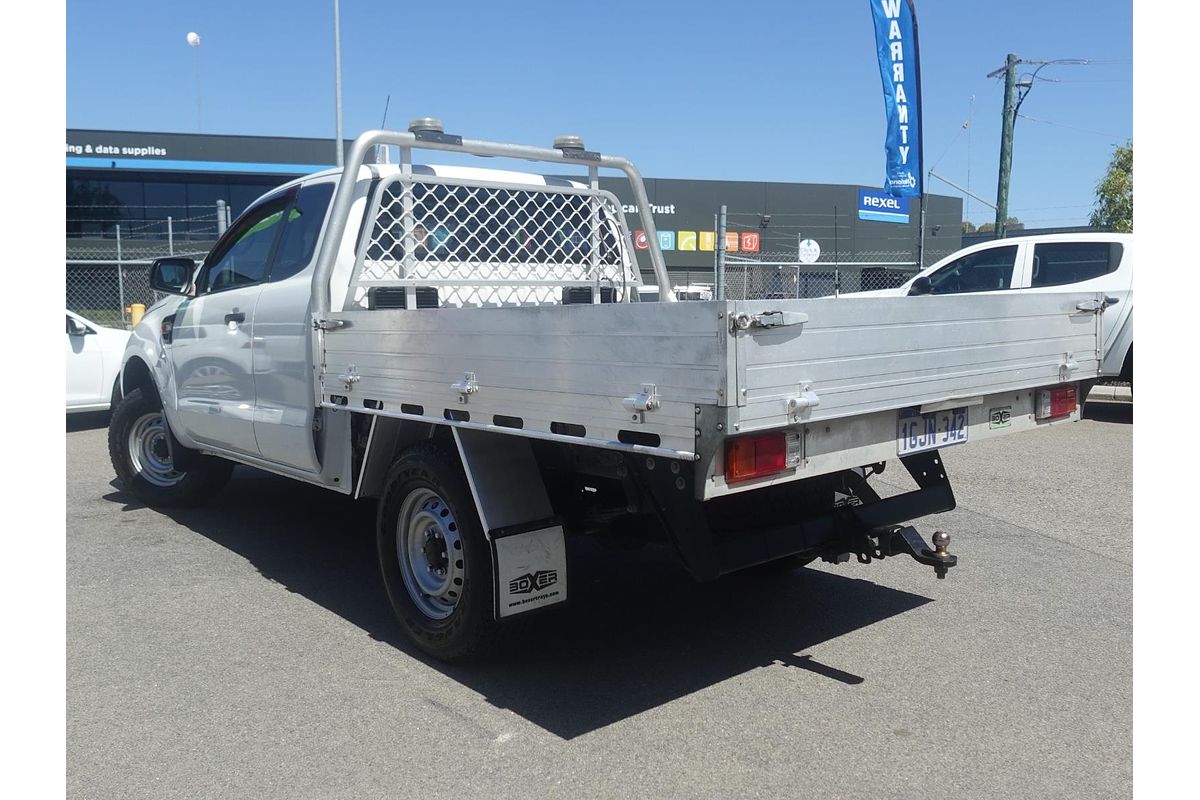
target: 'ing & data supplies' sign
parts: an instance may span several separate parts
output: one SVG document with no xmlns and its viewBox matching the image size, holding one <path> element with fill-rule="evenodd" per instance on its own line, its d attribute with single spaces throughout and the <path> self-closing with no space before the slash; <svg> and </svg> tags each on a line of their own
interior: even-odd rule
<svg viewBox="0 0 1200 800">
<path fill-rule="evenodd" d="M 910 219 L 908 210 L 910 198 L 906 197 L 897 197 L 884 192 L 860 189 L 858 193 L 858 218 L 864 220 L 907 224 Z"/>
</svg>

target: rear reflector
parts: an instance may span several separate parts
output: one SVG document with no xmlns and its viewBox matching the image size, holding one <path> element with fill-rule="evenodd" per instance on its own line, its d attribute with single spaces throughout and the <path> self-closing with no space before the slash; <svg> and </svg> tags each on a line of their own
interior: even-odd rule
<svg viewBox="0 0 1200 800">
<path fill-rule="evenodd" d="M 775 432 L 767 434 L 729 439 L 726 443 L 725 477 L 727 482 L 746 480 L 783 471 L 799 464 L 799 434 L 795 432 Z"/>
<path fill-rule="evenodd" d="M 1075 385 L 1071 385 L 1047 389 L 1038 390 L 1035 418 L 1039 420 L 1056 418 L 1069 415 L 1077 409 L 1077 389 Z"/>
</svg>

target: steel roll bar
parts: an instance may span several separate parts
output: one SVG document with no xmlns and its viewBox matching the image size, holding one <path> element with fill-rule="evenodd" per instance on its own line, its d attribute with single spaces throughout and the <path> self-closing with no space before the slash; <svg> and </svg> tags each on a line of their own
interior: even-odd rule
<svg viewBox="0 0 1200 800">
<path fill-rule="evenodd" d="M 346 228 L 360 168 L 366 164 L 366 156 L 375 145 L 394 145 L 400 147 L 402 169 L 413 162 L 403 151 L 418 149 L 464 153 L 472 155 L 508 158 L 530 161 L 584 166 L 592 170 L 603 168 L 618 170 L 624 173 L 631 185 L 648 246 L 652 267 L 660 288 L 660 298 L 672 302 L 676 300 L 665 266 L 642 177 L 634 165 L 626 159 L 583 150 L 544 148 L 463 138 L 438 132 L 406 132 L 376 129 L 363 132 L 353 142 L 335 193 L 329 223 L 322 242 L 313 278 L 314 314 L 319 321 L 331 312 L 331 276 Z M 632 242 L 626 242 L 630 254 L 636 264 L 636 254 Z"/>
</svg>

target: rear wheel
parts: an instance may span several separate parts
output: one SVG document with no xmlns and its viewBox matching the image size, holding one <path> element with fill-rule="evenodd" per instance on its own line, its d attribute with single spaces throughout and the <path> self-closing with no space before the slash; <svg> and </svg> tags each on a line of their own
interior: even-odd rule
<svg viewBox="0 0 1200 800">
<path fill-rule="evenodd" d="M 480 655 L 494 643 L 499 627 L 493 617 L 493 585 L 490 553 L 467 482 L 457 458 L 447 449 L 433 442 L 422 442 L 402 454 L 391 469 L 378 507 L 377 542 L 382 577 L 392 608 L 405 633 L 423 651 L 442 660 L 462 660 Z"/>
<path fill-rule="evenodd" d="M 164 507 L 194 505 L 205 501 L 226 483 L 232 471 L 233 463 L 215 457 L 195 455 L 190 459 L 186 471 L 175 468 L 172 456 L 165 419 L 158 398 L 139 387 L 130 392 L 114 407 L 109 427 L 108 440 L 110 458 L 118 479 L 136 496 L 148 505 Z"/>
</svg>

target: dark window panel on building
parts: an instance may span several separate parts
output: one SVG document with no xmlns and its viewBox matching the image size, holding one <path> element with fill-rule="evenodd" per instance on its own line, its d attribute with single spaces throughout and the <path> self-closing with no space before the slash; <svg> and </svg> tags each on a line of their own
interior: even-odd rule
<svg viewBox="0 0 1200 800">
<path fill-rule="evenodd" d="M 231 174 L 156 170 L 122 171 L 68 169 L 67 190 L 67 234 L 71 237 L 114 237 L 116 220 L 121 220 L 123 237 L 147 239 L 167 239 L 166 217 L 172 217 L 172 233 L 177 240 L 195 239 L 212 242 L 216 233 L 215 206 L 218 197 L 229 203 L 231 217 L 236 218 L 255 200 L 298 175 Z M 207 217 L 195 223 L 194 230 L 189 220 L 193 213 Z"/>
<path fill-rule="evenodd" d="M 146 218 L 163 219 L 167 217 L 180 218 L 186 216 L 188 201 L 187 184 L 182 182 L 145 181 Z"/>
<path fill-rule="evenodd" d="M 144 183 L 144 189 L 146 204 L 145 214 L 147 222 L 147 238 L 166 239 L 170 236 L 181 237 L 186 231 L 186 223 L 181 222 L 187 215 L 187 185 L 181 182 L 147 179 Z M 171 218 L 170 233 L 168 233 L 167 217 Z"/>
<path fill-rule="evenodd" d="M 219 229 L 216 216 L 216 208 L 218 199 L 229 204 L 229 185 L 227 181 L 217 182 L 187 182 L 188 207 L 188 227 L 190 239 L 215 239 Z"/>
<path fill-rule="evenodd" d="M 125 178 L 119 179 L 106 177 L 99 179 L 73 177 L 68 179 L 66 189 L 66 213 L 68 234 L 75 236 L 115 236 L 115 228 L 119 223 L 126 231 L 144 219 L 144 195 L 141 180 Z"/>
<path fill-rule="evenodd" d="M 119 198 L 104 187 L 90 181 L 68 178 L 66 184 L 66 227 L 68 237 L 100 236 L 105 219 L 109 219 L 119 211 L 121 204 Z"/>
<path fill-rule="evenodd" d="M 291 180 L 293 176 L 281 176 L 277 179 L 268 179 L 256 181 L 231 181 L 230 191 L 231 215 L 235 218 L 243 212 L 256 200 L 287 181 Z"/>
</svg>

